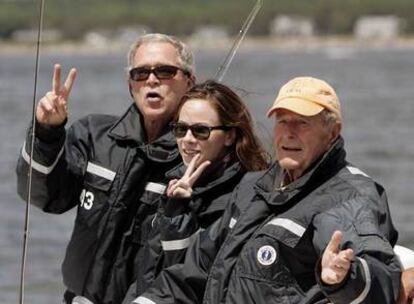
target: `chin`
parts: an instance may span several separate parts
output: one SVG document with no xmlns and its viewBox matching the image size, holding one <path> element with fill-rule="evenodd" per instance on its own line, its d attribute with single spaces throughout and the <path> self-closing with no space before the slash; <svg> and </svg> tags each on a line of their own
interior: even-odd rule
<svg viewBox="0 0 414 304">
<path fill-rule="evenodd" d="M 183 162 L 187 167 L 191 161 L 191 158 L 186 157 L 182 157 Z"/>
<path fill-rule="evenodd" d="M 291 158 L 283 158 L 278 161 L 280 166 L 284 169 L 287 170 L 296 170 L 298 167 L 299 169 L 300 164 L 299 162 Z"/>
<path fill-rule="evenodd" d="M 161 116 L 166 115 L 166 110 L 165 108 L 147 107 L 145 110 L 146 114 L 149 116 L 157 117 Z"/>
</svg>

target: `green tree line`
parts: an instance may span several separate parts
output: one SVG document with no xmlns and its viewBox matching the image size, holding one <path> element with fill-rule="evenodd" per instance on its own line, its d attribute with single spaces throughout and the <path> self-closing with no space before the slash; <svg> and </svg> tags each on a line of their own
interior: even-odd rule
<svg viewBox="0 0 414 304">
<path fill-rule="evenodd" d="M 211 24 L 225 26 L 231 34 L 235 34 L 257 0 L 84 0 L 45 0 L 45 13 L 44 28 L 61 30 L 66 38 L 75 39 L 81 38 L 85 32 L 95 29 L 114 29 L 126 26 L 144 25 L 155 31 L 178 35 L 187 35 L 192 33 L 197 26 Z M 250 31 L 250 35 L 267 35 L 269 31 L 269 24 L 274 17 L 280 14 L 285 14 L 309 17 L 315 22 L 316 30 L 320 35 L 333 34 L 350 34 L 356 19 L 363 15 L 393 14 L 405 20 L 405 33 L 414 33 L 414 0 L 263 0 L 264 4 Z M 7 39 L 14 30 L 36 28 L 39 16 L 39 6 L 40 0 L 0 0 L 0 36 Z"/>
</svg>

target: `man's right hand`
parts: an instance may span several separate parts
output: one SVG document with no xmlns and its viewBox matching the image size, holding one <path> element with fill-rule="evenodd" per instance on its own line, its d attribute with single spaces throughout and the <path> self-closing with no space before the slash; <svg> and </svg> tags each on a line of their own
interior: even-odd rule
<svg viewBox="0 0 414 304">
<path fill-rule="evenodd" d="M 68 101 L 69 97 L 74 81 L 76 77 L 76 69 L 72 68 L 69 73 L 63 86 L 60 85 L 61 79 L 61 66 L 55 63 L 52 84 L 52 91 L 47 92 L 45 96 L 40 100 L 37 106 L 36 113 L 36 118 L 38 122 L 48 125 L 53 126 L 57 126 L 62 124 L 66 119 L 68 115 Z"/>
<path fill-rule="evenodd" d="M 402 272 L 400 294 L 398 304 L 410 304 L 414 303 L 414 268 L 411 268 L 407 269 Z"/>
</svg>

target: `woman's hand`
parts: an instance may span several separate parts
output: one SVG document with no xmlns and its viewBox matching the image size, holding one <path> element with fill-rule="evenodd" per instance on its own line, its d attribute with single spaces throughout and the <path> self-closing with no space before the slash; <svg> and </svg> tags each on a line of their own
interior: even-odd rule
<svg viewBox="0 0 414 304">
<path fill-rule="evenodd" d="M 192 188 L 194 184 L 208 165 L 210 165 L 211 161 L 205 161 L 197 167 L 197 163 L 201 155 L 197 154 L 197 155 L 193 157 L 188 166 L 182 178 L 178 180 L 174 179 L 170 181 L 167 190 L 167 196 L 175 198 L 187 198 L 191 197 L 192 193 Z"/>
</svg>

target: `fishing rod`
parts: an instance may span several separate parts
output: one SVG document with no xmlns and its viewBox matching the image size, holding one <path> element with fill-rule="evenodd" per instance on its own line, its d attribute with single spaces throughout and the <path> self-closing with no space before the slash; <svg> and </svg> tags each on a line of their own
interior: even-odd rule
<svg viewBox="0 0 414 304">
<path fill-rule="evenodd" d="M 223 62 L 220 66 L 214 78 L 218 81 L 221 82 L 225 75 L 241 43 L 250 27 L 257 15 L 263 4 L 263 0 L 257 0 L 251 11 L 246 19 L 237 36 L 230 50 L 225 58 Z"/>
<path fill-rule="evenodd" d="M 32 158 L 30 156 L 27 186 L 28 191 L 27 194 L 24 223 L 23 242 L 22 246 L 21 269 L 20 275 L 19 296 L 19 304 L 24 304 L 24 292 L 25 272 L 27 256 L 27 252 L 29 235 L 29 229 L 30 209 L 31 201 L 32 179 Z M 44 0 L 40 0 L 39 7 L 39 17 L 37 37 L 36 50 L 36 55 L 34 77 L 34 84 L 32 106 L 32 131 L 30 145 L 30 155 L 32 156 L 34 151 L 35 128 L 36 110 L 36 103 L 37 85 L 39 70 L 40 44 L 41 46 L 41 36 L 43 28 L 44 10 Z"/>
</svg>

